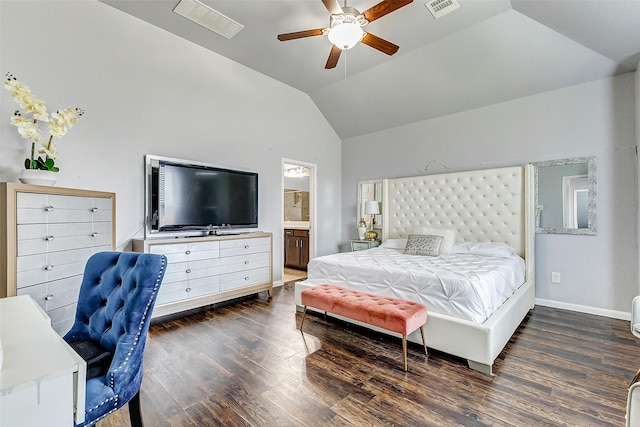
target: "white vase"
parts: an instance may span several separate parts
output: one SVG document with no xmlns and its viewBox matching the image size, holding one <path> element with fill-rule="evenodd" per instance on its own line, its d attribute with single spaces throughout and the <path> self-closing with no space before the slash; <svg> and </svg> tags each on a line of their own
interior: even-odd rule
<svg viewBox="0 0 640 427">
<path fill-rule="evenodd" d="M 367 230 L 367 228 L 365 227 L 358 227 L 358 236 L 359 240 L 362 240 L 366 237 L 364 237 Z"/>
<path fill-rule="evenodd" d="M 365 221 L 364 220 L 362 217 L 358 223 L 358 238 L 361 240 L 365 239 L 364 238 L 365 233 L 367 229 L 367 226 Z"/>
<path fill-rule="evenodd" d="M 19 181 L 26 184 L 38 185 L 47 186 L 51 186 L 55 184 L 57 180 L 57 172 L 47 171 L 49 170 L 29 169 L 25 169 L 20 172 Z"/>
</svg>

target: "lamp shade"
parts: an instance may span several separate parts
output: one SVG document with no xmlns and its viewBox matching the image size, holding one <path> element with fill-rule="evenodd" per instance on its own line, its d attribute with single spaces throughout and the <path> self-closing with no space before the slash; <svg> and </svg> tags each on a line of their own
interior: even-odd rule
<svg viewBox="0 0 640 427">
<path fill-rule="evenodd" d="M 377 215 L 375 214 L 380 214 L 379 203 L 376 201 L 367 201 L 365 204 L 365 214 L 372 214 Z"/>
<path fill-rule="evenodd" d="M 364 32 L 359 24 L 349 22 L 345 22 L 334 26 L 330 30 L 328 36 L 329 41 L 337 47 L 343 50 L 349 49 L 356 45 L 364 37 Z"/>
</svg>

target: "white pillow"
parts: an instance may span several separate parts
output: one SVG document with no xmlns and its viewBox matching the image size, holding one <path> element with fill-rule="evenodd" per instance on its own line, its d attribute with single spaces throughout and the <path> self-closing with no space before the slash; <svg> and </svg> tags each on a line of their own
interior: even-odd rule
<svg viewBox="0 0 640 427">
<path fill-rule="evenodd" d="M 516 249 L 504 243 L 490 242 L 465 242 L 463 243 L 458 243 L 452 248 L 451 253 L 466 254 L 471 254 L 483 256 L 504 257 L 509 257 L 517 253 Z"/>
<path fill-rule="evenodd" d="M 384 247 L 392 249 L 405 249 L 407 243 L 407 239 L 389 239 L 380 245 L 380 247 Z"/>
<path fill-rule="evenodd" d="M 436 228 L 428 227 L 417 227 L 413 229 L 411 234 L 432 235 L 436 235 L 443 236 L 439 251 L 440 254 L 449 254 L 456 241 L 457 237 L 457 233 L 455 229 Z"/>
</svg>

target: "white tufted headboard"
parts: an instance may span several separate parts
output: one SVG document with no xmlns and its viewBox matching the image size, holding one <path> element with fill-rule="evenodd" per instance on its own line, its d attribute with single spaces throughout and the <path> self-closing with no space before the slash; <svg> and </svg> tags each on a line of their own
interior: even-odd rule
<svg viewBox="0 0 640 427">
<path fill-rule="evenodd" d="M 417 227 L 453 228 L 457 230 L 458 241 L 503 242 L 517 249 L 520 256 L 531 262 L 533 257 L 533 214 L 532 203 L 533 199 L 531 166 L 501 168 L 420 176 L 385 180 L 384 185 L 383 214 L 383 241 L 392 238 L 405 238 Z"/>
</svg>

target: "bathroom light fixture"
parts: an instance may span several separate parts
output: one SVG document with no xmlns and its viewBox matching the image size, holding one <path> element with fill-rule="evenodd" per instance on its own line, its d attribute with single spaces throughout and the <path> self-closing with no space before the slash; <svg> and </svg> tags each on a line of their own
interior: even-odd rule
<svg viewBox="0 0 640 427">
<path fill-rule="evenodd" d="M 297 167 L 293 167 L 285 170 L 284 172 L 284 176 L 288 178 L 300 178 L 308 176 L 310 176 L 310 169 L 305 167 L 299 166 Z"/>
</svg>

